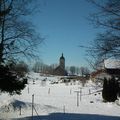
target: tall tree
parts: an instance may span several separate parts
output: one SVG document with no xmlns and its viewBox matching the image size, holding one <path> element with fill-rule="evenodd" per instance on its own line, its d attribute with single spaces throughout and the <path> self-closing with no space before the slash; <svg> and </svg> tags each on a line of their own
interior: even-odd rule
<svg viewBox="0 0 120 120">
<path fill-rule="evenodd" d="M 113 58 L 120 58 L 120 0 L 89 0 L 91 3 L 97 7 L 96 12 L 94 13 L 90 16 L 90 20 L 94 23 L 95 26 L 103 28 L 102 32 L 98 34 L 96 38 L 93 42 L 93 43 L 92 47 L 89 47 L 89 51 L 93 57 L 99 59 L 97 63 L 99 64 L 99 62 L 106 60 L 104 59 Z M 103 99 L 104 99 L 108 101 L 115 101 L 117 98 L 117 89 L 119 89 L 119 88 L 115 86 L 118 86 L 118 83 L 116 83 L 115 78 L 113 78 L 108 81 L 106 79 L 104 80 L 103 89 Z"/>
<path fill-rule="evenodd" d="M 0 3 L 0 11 L 6 11 L 10 3 L 11 8 L 10 11 L 0 17 L 1 21 L 0 28 L 0 63 L 4 62 L 10 58 L 19 59 L 23 57 L 23 56 L 30 57 L 35 57 L 38 52 L 36 50 L 37 47 L 43 40 L 36 32 L 32 23 L 27 21 L 28 19 L 27 17 L 33 12 L 35 8 L 35 4 L 34 0 L 12 0 L 12 2 L 9 1 L 11 0 L 1 0 Z"/>
<path fill-rule="evenodd" d="M 11 9 L 13 0 L 12 0 L 10 1 L 9 2 L 9 3 L 7 7 L 8 8 L 3 9 L 5 10 L 0 10 L 0 16 L 3 16 L 9 13 Z M 0 4 L 2 4 L 2 1 L 4 0 L 0 0 Z M 0 20 L 1 22 L 1 18 Z"/>
<path fill-rule="evenodd" d="M 71 66 L 70 69 L 70 71 L 72 75 L 75 75 L 75 66 Z"/>
<path fill-rule="evenodd" d="M 15 65 L 14 64 L 13 70 L 16 71 L 17 75 L 21 77 L 24 77 L 27 72 L 28 74 L 29 68 L 28 70 L 28 66 L 24 61 L 20 61 L 20 62 Z"/>
<path fill-rule="evenodd" d="M 90 70 L 86 67 L 80 67 L 80 72 L 81 76 L 88 76 L 90 74 Z"/>
<path fill-rule="evenodd" d="M 111 77 L 113 78 L 107 80 L 105 77 L 104 80 L 102 94 L 103 99 L 108 102 L 114 102 L 117 98 L 117 96 L 119 92 L 118 89 L 119 91 L 119 86 L 118 81 L 116 81 L 115 77 Z"/>
<path fill-rule="evenodd" d="M 112 57 L 120 57 L 120 1 L 118 0 L 101 0 L 88 0 L 97 7 L 97 12 L 92 14 L 90 17 L 90 19 L 97 27 L 101 27 L 103 28 L 103 32 L 99 33 L 93 43 L 92 47 L 90 47 L 90 53 L 92 53 L 92 56 L 99 58 L 101 58 L 101 60 L 106 59 Z"/>
<path fill-rule="evenodd" d="M 33 64 L 33 68 L 32 68 L 34 72 L 40 72 L 42 69 L 43 63 L 39 61 L 36 61 L 34 65 Z"/>
<path fill-rule="evenodd" d="M 16 59 L 18 60 L 23 59 L 23 56 L 28 57 L 33 57 L 35 58 L 38 52 L 35 51 L 37 47 L 42 41 L 43 39 L 35 32 L 34 27 L 31 23 L 31 22 L 26 21 L 28 20 L 28 15 L 30 15 L 35 9 L 35 4 L 37 1 L 36 2 L 33 0 L 0 0 L 0 91 L 5 92 L 7 92 L 11 94 L 20 94 L 22 89 L 24 89 L 26 82 L 26 80 L 21 78 L 22 77 L 18 76 L 16 70 L 11 69 L 11 65 L 9 65 L 8 67 L 7 62 L 12 59 L 13 61 Z"/>
</svg>

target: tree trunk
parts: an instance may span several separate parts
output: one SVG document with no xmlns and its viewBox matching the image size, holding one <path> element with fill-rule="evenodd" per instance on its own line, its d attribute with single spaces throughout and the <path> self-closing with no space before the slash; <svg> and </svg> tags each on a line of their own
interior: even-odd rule
<svg viewBox="0 0 120 120">
<path fill-rule="evenodd" d="M 1 17 L 1 36 L 0 49 L 0 65 L 3 61 L 3 57 L 4 47 L 4 34 L 5 20 L 5 15 L 4 15 L 2 16 Z M 5 10 L 5 2 L 3 2 L 4 6 L 3 6 Z M 0 12 L 1 10 L 1 5 L 0 7 Z"/>
</svg>

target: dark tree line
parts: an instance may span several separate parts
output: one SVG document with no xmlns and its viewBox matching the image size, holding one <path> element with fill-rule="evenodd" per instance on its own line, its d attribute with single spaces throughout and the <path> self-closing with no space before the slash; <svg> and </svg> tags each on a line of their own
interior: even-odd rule
<svg viewBox="0 0 120 120">
<path fill-rule="evenodd" d="M 58 64 L 54 64 L 48 65 L 40 61 L 36 61 L 34 65 L 33 66 L 32 70 L 35 72 L 39 72 L 38 73 L 40 72 L 46 74 L 53 74 L 53 71 L 56 70 L 54 69 L 58 67 Z M 71 75 L 79 75 L 83 77 L 83 76 L 86 77 L 84 76 L 89 76 L 90 72 L 90 71 L 87 67 L 83 67 L 82 65 L 82 67 L 70 66 L 66 66 L 66 68 L 65 68 L 68 74 Z"/>
<path fill-rule="evenodd" d="M 59 65 L 55 64 L 48 65 L 40 61 L 36 61 L 33 65 L 32 69 L 34 72 L 46 74 L 53 74 L 54 69 Z"/>
</svg>

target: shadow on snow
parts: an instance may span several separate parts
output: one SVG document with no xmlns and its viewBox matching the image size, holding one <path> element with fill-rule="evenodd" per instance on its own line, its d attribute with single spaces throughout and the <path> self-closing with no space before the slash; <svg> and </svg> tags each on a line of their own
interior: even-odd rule
<svg viewBox="0 0 120 120">
<path fill-rule="evenodd" d="M 34 116 L 33 115 L 33 119 L 32 119 L 31 115 L 30 117 L 21 118 L 11 119 L 13 120 L 120 120 L 120 117 L 118 116 L 107 116 L 103 115 L 91 114 L 82 114 L 68 113 L 52 113 L 48 115 Z"/>
</svg>

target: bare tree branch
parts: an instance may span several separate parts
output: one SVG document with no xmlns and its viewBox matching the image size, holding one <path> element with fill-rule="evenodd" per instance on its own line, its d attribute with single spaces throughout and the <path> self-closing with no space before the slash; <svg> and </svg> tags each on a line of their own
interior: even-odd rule
<svg viewBox="0 0 120 120">
<path fill-rule="evenodd" d="M 39 46 L 42 42 L 44 40 L 41 36 L 37 34 L 32 23 L 27 21 L 26 17 L 31 14 L 34 10 L 36 6 L 34 0 L 16 0 L 12 0 L 9 5 L 10 5 L 9 7 L 11 8 L 9 12 L 0 17 L 1 18 L 0 31 L 0 63 L 3 61 L 7 60 L 11 57 L 16 59 L 18 55 L 31 56 L 36 56 L 37 58 L 37 54 L 36 52 L 37 46 Z M 1 3 L 0 8 L 0 14 L 2 11 L 6 11 L 6 6 L 8 6 L 9 0 L 2 0 L 0 1 Z"/>
<path fill-rule="evenodd" d="M 99 27 L 99 26 L 103 28 L 103 32 L 99 33 L 94 41 L 93 40 L 92 46 L 86 48 L 89 55 L 96 59 L 96 58 L 102 60 L 113 57 L 116 58 L 120 58 L 120 1 L 118 0 L 105 0 L 107 1 L 101 0 L 102 1 L 96 0 L 87 0 L 90 2 L 94 5 L 95 5 L 97 9 L 95 13 L 94 13 L 89 16 L 89 20 L 93 23 Z"/>
</svg>

